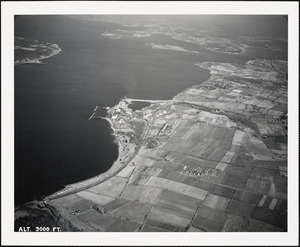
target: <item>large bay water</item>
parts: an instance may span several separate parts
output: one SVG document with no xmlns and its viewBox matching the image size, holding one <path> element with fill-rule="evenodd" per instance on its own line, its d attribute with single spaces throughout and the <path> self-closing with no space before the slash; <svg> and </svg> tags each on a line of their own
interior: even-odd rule
<svg viewBox="0 0 300 247">
<path fill-rule="evenodd" d="M 102 32 L 119 28 L 124 29 L 116 24 L 105 23 L 75 19 L 68 16 L 18 16 L 15 21 L 15 36 L 28 38 L 57 44 L 63 50 L 59 54 L 48 59 L 43 60 L 43 64 L 26 64 L 15 66 L 15 200 L 15 205 L 55 192 L 65 185 L 95 176 L 108 170 L 116 159 L 118 154 L 118 149 L 115 143 L 109 123 L 103 120 L 88 120 L 95 106 L 114 106 L 122 97 L 153 99 L 169 99 L 189 86 L 203 82 L 209 78 L 209 72 L 193 65 L 197 62 L 210 61 L 243 63 L 250 57 L 216 53 L 160 35 L 142 38 L 125 38 L 120 40 L 108 39 L 101 36 Z M 198 50 L 200 54 L 193 54 L 175 51 L 157 50 L 145 46 L 146 42 L 183 45 L 188 49 Z"/>
</svg>

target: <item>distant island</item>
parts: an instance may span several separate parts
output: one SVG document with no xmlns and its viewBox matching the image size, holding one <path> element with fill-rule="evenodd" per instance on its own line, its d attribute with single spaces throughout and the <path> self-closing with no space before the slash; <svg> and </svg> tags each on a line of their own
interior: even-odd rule
<svg viewBox="0 0 300 247">
<path fill-rule="evenodd" d="M 42 62 L 41 60 L 49 58 L 56 55 L 63 50 L 56 44 L 54 44 L 46 42 L 41 42 L 37 40 L 32 40 L 27 38 L 19 37 L 15 37 L 15 48 L 14 46 L 15 52 L 15 60 L 14 64 L 17 65 L 29 63 L 34 63 L 41 64 Z"/>
<path fill-rule="evenodd" d="M 193 51 L 185 49 L 182 47 L 175 45 L 165 45 L 154 43 L 147 43 L 144 45 L 152 47 L 154 49 L 161 49 L 168 50 L 179 51 L 193 53 L 200 53 L 197 51 Z"/>
</svg>

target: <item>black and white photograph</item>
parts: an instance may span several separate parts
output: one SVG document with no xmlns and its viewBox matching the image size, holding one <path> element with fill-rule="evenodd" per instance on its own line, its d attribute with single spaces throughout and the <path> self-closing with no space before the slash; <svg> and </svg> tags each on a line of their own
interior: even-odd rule
<svg viewBox="0 0 300 247">
<path fill-rule="evenodd" d="M 4 194 L 2 198 L 2 216 L 7 213 L 11 218 L 2 223 L 1 235 L 6 236 L 6 244 L 51 243 L 34 236 L 39 233 L 48 238 L 58 238 L 52 243 L 95 244 L 113 243 L 120 244 L 201 245 L 234 243 L 234 235 L 245 234 L 240 244 L 263 245 L 267 243 L 274 245 L 287 243 L 294 244 L 298 241 L 298 191 L 299 187 L 298 132 L 298 93 L 299 29 L 298 2 L 210 2 L 206 4 L 199 2 L 62 2 L 38 2 L 5 3 L 12 11 L 1 11 L 3 20 L 7 15 L 10 23 L 2 32 L 2 55 L 2 97 L 2 148 L 1 177 Z M 270 242 L 259 234 L 266 234 Z M 222 233 L 225 240 L 218 239 Z"/>
</svg>

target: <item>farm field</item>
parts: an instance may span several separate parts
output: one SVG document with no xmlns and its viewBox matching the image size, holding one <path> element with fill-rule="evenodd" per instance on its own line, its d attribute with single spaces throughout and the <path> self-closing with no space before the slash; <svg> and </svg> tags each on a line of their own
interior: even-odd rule
<svg viewBox="0 0 300 247">
<path fill-rule="evenodd" d="M 286 128 L 280 117 L 285 115 L 287 108 L 287 98 L 286 81 L 277 75 L 265 60 L 258 65 L 257 61 L 250 61 L 244 66 L 219 63 L 202 63 L 197 66 L 211 70 L 211 79 L 180 93 L 171 100 L 155 102 L 142 110 L 138 121 L 147 123 L 147 127 L 143 133 L 143 139 L 136 155 L 116 174 L 102 183 L 68 196 L 52 199 L 48 203 L 56 207 L 62 214 L 79 228 L 88 230 L 113 232 L 122 231 L 167 232 L 181 232 L 254 231 L 258 232 L 269 231 L 287 231 L 287 135 Z M 122 109 L 122 119 L 131 119 L 133 112 L 126 116 L 127 104 L 131 99 L 121 100 L 114 110 Z M 135 129 L 128 123 L 128 128 Z M 268 81 L 264 81 L 267 75 Z"/>
</svg>

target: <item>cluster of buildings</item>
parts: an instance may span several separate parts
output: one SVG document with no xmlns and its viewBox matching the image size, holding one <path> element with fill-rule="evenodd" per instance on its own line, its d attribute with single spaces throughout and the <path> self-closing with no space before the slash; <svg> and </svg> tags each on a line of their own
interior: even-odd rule
<svg viewBox="0 0 300 247">
<path fill-rule="evenodd" d="M 96 204 L 95 204 L 91 207 L 98 212 L 100 214 L 106 214 L 107 213 L 107 209 L 105 209 L 105 208 L 100 206 Z"/>
<path fill-rule="evenodd" d="M 196 168 L 192 168 L 188 166 L 184 166 L 183 170 L 179 173 L 186 175 L 198 178 L 200 178 L 205 175 L 214 176 L 219 176 L 217 175 L 221 172 L 216 169 L 209 168 L 205 167 L 205 168 L 200 167 L 200 166 Z"/>
<path fill-rule="evenodd" d="M 119 127 L 121 127 L 127 123 L 129 122 L 125 120 L 135 120 L 135 118 L 132 118 L 133 113 L 132 109 L 130 109 L 124 100 L 121 100 L 116 106 L 107 109 L 107 113 L 108 117 L 112 120 L 114 120 L 114 125 L 119 125 Z"/>
</svg>

